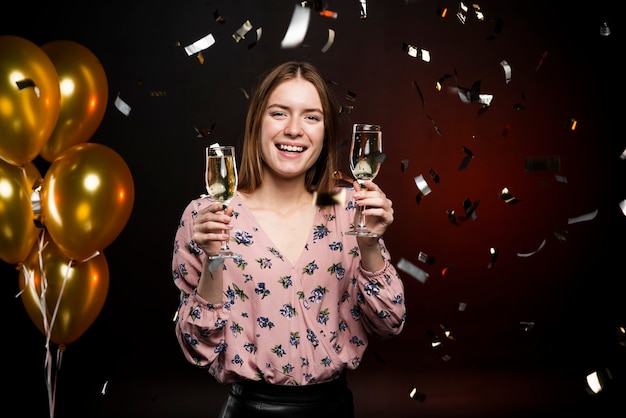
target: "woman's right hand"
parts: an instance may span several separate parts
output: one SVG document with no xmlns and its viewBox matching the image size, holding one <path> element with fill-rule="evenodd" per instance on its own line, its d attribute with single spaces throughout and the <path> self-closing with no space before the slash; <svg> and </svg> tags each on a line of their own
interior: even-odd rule
<svg viewBox="0 0 626 418">
<path fill-rule="evenodd" d="M 221 243 L 225 240 L 229 239 L 229 235 L 225 232 L 233 228 L 230 223 L 233 210 L 230 206 L 224 209 L 222 203 L 215 202 L 204 208 L 200 209 L 194 219 L 193 230 L 193 240 L 203 250 L 206 255 L 214 255 L 219 253 Z"/>
</svg>

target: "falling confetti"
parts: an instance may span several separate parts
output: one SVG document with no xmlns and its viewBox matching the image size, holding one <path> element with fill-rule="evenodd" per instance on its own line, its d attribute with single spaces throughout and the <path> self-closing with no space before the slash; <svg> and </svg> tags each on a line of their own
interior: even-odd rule
<svg viewBox="0 0 626 418">
<path fill-rule="evenodd" d="M 423 175 L 419 175 L 414 178 L 415 183 L 418 189 L 424 196 L 430 194 L 431 190 L 424 178 Z"/>
<path fill-rule="evenodd" d="M 126 116 L 128 116 L 131 110 L 131 107 L 125 102 L 120 98 L 119 94 L 118 94 L 114 102 L 116 108 L 122 113 Z"/>
<path fill-rule="evenodd" d="M 560 170 L 560 156 L 544 156 L 542 157 L 529 157 L 525 159 L 525 172 L 551 171 L 556 171 Z"/>
<path fill-rule="evenodd" d="M 506 60 L 502 60 L 500 63 L 504 71 L 505 77 L 505 83 L 508 84 L 511 80 L 511 68 L 507 61 Z"/>
<path fill-rule="evenodd" d="M 461 163 L 458 169 L 458 171 L 460 171 L 466 168 L 471 160 L 475 157 L 474 156 L 473 152 L 464 146 L 462 148 L 465 154 L 466 154 Z"/>
<path fill-rule="evenodd" d="M 519 202 L 519 199 L 518 199 L 509 192 L 508 188 L 504 187 L 500 193 L 498 195 L 499 198 L 503 201 L 508 204 L 514 204 Z"/>
<path fill-rule="evenodd" d="M 199 39 L 193 43 L 185 47 L 184 48 L 188 56 L 190 56 L 208 48 L 215 44 L 215 37 L 211 34 L 209 34 L 204 37 Z"/>
<path fill-rule="evenodd" d="M 253 28 L 253 26 L 249 20 L 246 20 L 242 25 L 236 32 L 232 34 L 233 39 L 238 43 L 242 40 L 245 39 L 245 35 Z"/>
<path fill-rule="evenodd" d="M 422 283 L 425 283 L 429 276 L 429 274 L 404 258 L 402 258 L 398 261 L 397 266 L 398 268 L 403 271 L 410 275 Z"/>
<path fill-rule="evenodd" d="M 570 218 L 568 220 L 568 224 L 574 224 L 576 223 L 589 221 L 595 219 L 598 213 L 598 212 L 597 208 L 596 210 L 576 217 Z"/>
<path fill-rule="evenodd" d="M 490 249 L 489 247 L 490 261 L 488 265 L 488 268 L 492 268 L 495 263 L 497 259 L 499 254 L 499 250 L 497 248 L 493 247 L 491 247 Z"/>
<path fill-rule="evenodd" d="M 327 52 L 333 44 L 334 43 L 335 35 L 335 31 L 331 29 L 328 29 L 328 38 L 327 42 L 321 50 L 323 53 Z"/>
<path fill-rule="evenodd" d="M 320 193 L 314 192 L 313 199 L 313 203 L 315 206 L 324 207 L 338 205 L 345 206 L 346 196 L 346 189 L 342 187 L 339 191 L 332 193 Z"/>
<path fill-rule="evenodd" d="M 281 46 L 283 49 L 294 48 L 302 44 L 308 28 L 310 17 L 310 9 L 296 4 L 291 20 L 285 35 L 281 42 Z"/>
<path fill-rule="evenodd" d="M 542 249 L 543 249 L 546 243 L 546 240 L 544 239 L 538 248 L 534 251 L 527 253 L 517 253 L 517 256 L 520 257 L 529 257 L 535 254 L 541 250 Z"/>
</svg>

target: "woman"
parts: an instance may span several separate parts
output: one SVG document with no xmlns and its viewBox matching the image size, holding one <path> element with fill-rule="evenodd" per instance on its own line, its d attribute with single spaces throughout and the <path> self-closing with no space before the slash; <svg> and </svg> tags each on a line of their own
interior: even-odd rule
<svg viewBox="0 0 626 418">
<path fill-rule="evenodd" d="M 339 105 L 319 71 L 309 63 L 292 61 L 281 64 L 267 73 L 251 96 L 246 122 L 237 192 L 228 209 L 206 197 L 192 200 L 184 210 L 176 235 L 172 264 L 174 282 L 182 293 L 176 322 L 176 336 L 188 361 L 207 370 L 221 383 L 232 385 L 219 417 L 318 417 L 322 414 L 339 417 L 354 417 L 353 397 L 346 383 L 346 372 L 359 366 L 370 336 L 385 338 L 402 332 L 405 316 L 404 287 L 382 239 L 343 235 L 354 223 L 356 205 L 366 206 L 367 226 L 381 237 L 393 221 L 392 203 L 375 183 L 368 181 L 362 189 L 356 182 L 347 191 L 346 205 L 316 206 L 314 196 L 331 194 L 337 191 L 333 174 L 337 169 L 337 140 Z M 218 253 L 221 241 L 230 238 L 231 249 L 241 257 L 208 262 L 204 256 Z"/>
</svg>

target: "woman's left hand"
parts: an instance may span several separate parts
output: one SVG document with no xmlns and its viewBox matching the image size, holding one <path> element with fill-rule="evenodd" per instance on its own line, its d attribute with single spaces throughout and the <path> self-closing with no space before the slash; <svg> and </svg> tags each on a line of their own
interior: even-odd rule
<svg viewBox="0 0 626 418">
<path fill-rule="evenodd" d="M 393 203 L 385 194 L 380 187 L 371 181 L 365 181 L 362 187 L 356 180 L 353 184 L 355 191 L 354 197 L 358 206 L 363 206 L 366 223 L 368 229 L 376 234 L 380 237 L 384 234 L 389 226 L 393 223 L 394 215 Z"/>
</svg>

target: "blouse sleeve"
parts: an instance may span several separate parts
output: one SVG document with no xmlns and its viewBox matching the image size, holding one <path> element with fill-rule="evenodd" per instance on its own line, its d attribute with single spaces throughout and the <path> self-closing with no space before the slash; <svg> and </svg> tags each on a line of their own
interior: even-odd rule
<svg viewBox="0 0 626 418">
<path fill-rule="evenodd" d="M 405 325 L 406 311 L 404 295 L 404 286 L 400 276 L 390 261 L 390 254 L 384 244 L 384 240 L 380 238 L 381 253 L 386 265 L 381 270 L 374 272 L 367 271 L 359 266 L 358 286 L 360 293 L 360 303 L 363 319 L 363 325 L 370 334 L 379 338 L 385 338 L 399 334 Z"/>
<path fill-rule="evenodd" d="M 174 283 L 180 290 L 180 300 L 175 319 L 175 330 L 178 341 L 187 360 L 191 363 L 201 367 L 209 367 L 212 361 L 217 357 L 223 346 L 224 326 L 229 314 L 227 307 L 224 303 L 212 304 L 207 302 L 197 294 L 196 290 L 202 270 L 202 264 L 205 256 L 202 250 L 193 240 L 193 220 L 199 209 L 209 203 L 202 200 L 195 200 L 190 202 L 183 212 L 175 236 L 172 263 L 172 271 Z"/>
</svg>

